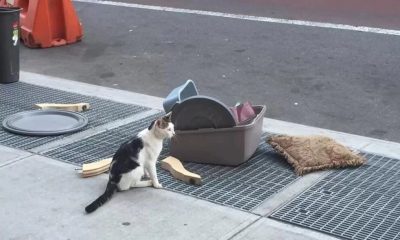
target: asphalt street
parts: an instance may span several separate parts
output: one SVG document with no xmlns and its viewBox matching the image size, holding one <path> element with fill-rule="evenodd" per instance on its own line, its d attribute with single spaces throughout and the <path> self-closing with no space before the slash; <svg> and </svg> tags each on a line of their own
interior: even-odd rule
<svg viewBox="0 0 400 240">
<path fill-rule="evenodd" d="M 295 19 L 344 24 L 394 29 L 400 29 L 400 1 L 396 0 L 334 0 L 239 0 L 141 0 L 112 0 L 116 2 L 136 3 L 140 4 L 165 6 L 179 8 L 231 13 L 290 19 Z"/>
<path fill-rule="evenodd" d="M 82 42 L 68 46 L 46 49 L 21 48 L 21 70 L 39 73 L 157 96 L 164 97 L 175 87 L 190 79 L 195 81 L 201 94 L 218 98 L 231 106 L 238 101 L 250 100 L 253 104 L 266 104 L 268 108 L 266 117 L 367 136 L 400 142 L 400 49 L 400 36 L 395 36 L 344 30 L 291 25 L 179 13 L 74 2 L 86 34 Z M 398 13 L 389 19 L 371 20 L 370 26 L 396 29 L 395 21 Z M 225 9 L 219 0 L 217 6 L 211 10 L 238 13 L 228 2 Z M 242 14 L 256 14 L 263 9 L 252 6 L 243 10 Z M 363 19 L 359 13 L 354 19 L 342 22 L 346 24 L 356 24 Z M 284 16 L 275 12 L 274 17 L 296 18 L 289 14 Z M 311 16 L 307 20 L 325 20 Z"/>
</svg>

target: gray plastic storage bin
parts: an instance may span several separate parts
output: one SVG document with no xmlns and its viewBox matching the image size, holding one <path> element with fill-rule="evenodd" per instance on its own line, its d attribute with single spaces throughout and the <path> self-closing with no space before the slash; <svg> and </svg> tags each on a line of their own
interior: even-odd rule
<svg viewBox="0 0 400 240">
<path fill-rule="evenodd" d="M 170 149 L 170 154 L 182 161 L 187 162 L 192 162 L 223 165 L 236 166 L 245 162 L 249 159 L 258 147 L 262 133 L 263 120 L 266 109 L 266 106 L 253 106 L 257 116 L 250 124 L 232 127 L 232 128 L 207 129 L 189 130 L 182 131 L 176 130 L 176 134 L 175 139 L 172 139 Z"/>
</svg>

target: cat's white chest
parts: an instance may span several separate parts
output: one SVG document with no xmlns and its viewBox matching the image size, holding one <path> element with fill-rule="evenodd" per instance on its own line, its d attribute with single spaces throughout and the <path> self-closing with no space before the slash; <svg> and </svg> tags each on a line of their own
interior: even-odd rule
<svg viewBox="0 0 400 240">
<path fill-rule="evenodd" d="M 162 141 L 159 145 L 159 143 L 152 143 L 151 145 L 147 144 L 144 147 L 139 154 L 139 162 L 142 166 L 147 163 L 156 161 L 162 149 Z"/>
<path fill-rule="evenodd" d="M 158 157 L 162 149 L 162 143 L 163 142 L 154 144 L 151 146 L 145 149 L 147 153 L 147 157 L 148 155 L 149 160 L 157 160 Z"/>
</svg>

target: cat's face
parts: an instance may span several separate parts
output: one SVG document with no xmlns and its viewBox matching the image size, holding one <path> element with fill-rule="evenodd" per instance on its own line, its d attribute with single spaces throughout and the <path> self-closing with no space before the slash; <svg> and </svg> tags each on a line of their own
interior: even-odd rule
<svg viewBox="0 0 400 240">
<path fill-rule="evenodd" d="M 171 114 L 168 114 L 156 120 L 154 124 L 154 130 L 156 134 L 157 135 L 163 138 L 172 138 L 175 134 L 174 128 L 174 124 L 171 121 Z"/>
<path fill-rule="evenodd" d="M 172 138 L 175 134 L 174 128 L 174 124 L 172 122 L 168 122 L 166 126 L 165 124 L 165 128 L 159 128 L 160 132 L 164 137 L 165 138 Z"/>
</svg>

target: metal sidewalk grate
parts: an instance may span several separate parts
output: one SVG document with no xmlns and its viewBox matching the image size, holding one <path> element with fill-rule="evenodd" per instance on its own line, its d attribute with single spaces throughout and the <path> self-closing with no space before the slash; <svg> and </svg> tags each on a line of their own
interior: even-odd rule
<svg viewBox="0 0 400 240">
<path fill-rule="evenodd" d="M 257 150 L 250 160 L 243 164 L 237 167 L 229 167 L 191 163 L 184 164 L 185 168 L 202 176 L 203 185 L 199 186 L 190 185 L 175 179 L 166 171 L 162 169 L 159 170 L 160 180 L 164 187 L 168 189 L 222 205 L 231 207 L 247 211 L 250 211 L 258 206 L 264 201 L 297 179 L 291 168 L 278 154 L 274 153 L 273 149 L 265 143 L 265 137 L 264 135 Z M 164 152 L 164 158 L 168 153 Z"/>
<path fill-rule="evenodd" d="M 203 186 L 197 186 L 190 185 L 175 179 L 169 173 L 158 166 L 158 174 L 161 182 L 167 189 L 206 200 L 223 205 L 232 207 L 248 211 L 252 210 L 272 195 L 279 191 L 292 182 L 297 178 L 289 165 L 264 142 L 265 136 L 256 152 L 250 160 L 238 167 L 229 167 L 190 163 L 186 163 L 185 167 L 189 170 L 201 175 L 203 179 Z M 56 149 L 43 154 L 49 157 L 77 164 L 92 162 L 101 159 L 111 157 L 122 142 L 130 139 L 133 135 L 149 125 L 150 121 L 157 117 L 154 116 L 113 129 Z M 160 158 L 161 159 L 168 155 L 168 143 L 165 143 Z"/>
<path fill-rule="evenodd" d="M 383 157 L 365 153 L 368 163 L 356 169 L 352 169 L 338 170 L 332 173 L 294 199 L 286 205 L 274 212 L 271 216 L 272 218 L 295 224 L 330 234 L 347 239 L 367 240 L 372 239 L 400 239 L 400 160 Z"/>
<path fill-rule="evenodd" d="M 94 127 L 126 117 L 127 117 L 149 109 L 140 106 L 124 104 L 101 99 L 99 98 L 87 96 L 43 87 L 20 82 L 10 84 L 0 85 L 0 122 L 7 116 L 21 111 L 32 110 L 35 103 L 55 102 L 64 103 L 68 103 L 87 102 L 91 104 L 92 109 L 83 113 L 85 115 L 89 118 L 89 124 L 84 130 L 88 128 Z M 0 132 L 0 144 L 23 149 L 28 150 L 58 139 L 68 136 L 68 135 L 49 137 L 27 137 L 9 133 L 1 129 Z"/>
<path fill-rule="evenodd" d="M 148 127 L 151 121 L 162 115 L 162 112 L 142 119 L 98 134 L 55 149 L 41 154 L 42 155 L 53 158 L 76 164 L 80 164 L 92 162 L 105 158 L 111 157 L 122 143 L 128 140 L 142 130 Z"/>
</svg>

